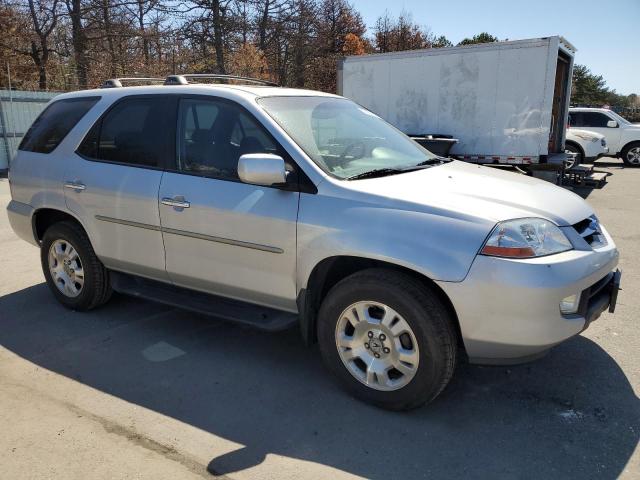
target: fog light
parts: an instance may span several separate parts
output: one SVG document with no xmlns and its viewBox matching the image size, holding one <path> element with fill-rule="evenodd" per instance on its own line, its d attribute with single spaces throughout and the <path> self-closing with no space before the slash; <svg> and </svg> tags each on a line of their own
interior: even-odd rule
<svg viewBox="0 0 640 480">
<path fill-rule="evenodd" d="M 560 310 L 562 314 L 573 314 L 577 312 L 579 307 L 581 294 L 577 293 L 569 296 L 561 300 L 560 305 Z"/>
</svg>

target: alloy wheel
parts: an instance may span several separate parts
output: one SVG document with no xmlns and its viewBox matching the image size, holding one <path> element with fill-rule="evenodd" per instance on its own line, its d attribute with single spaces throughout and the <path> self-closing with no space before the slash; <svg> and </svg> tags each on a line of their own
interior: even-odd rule
<svg viewBox="0 0 640 480">
<path fill-rule="evenodd" d="M 636 165 L 640 165 L 640 147 L 634 147 L 630 149 L 629 150 L 626 155 L 626 159 L 628 163 Z"/>
<path fill-rule="evenodd" d="M 66 240 L 58 239 L 51 244 L 48 257 L 49 270 L 54 283 L 60 292 L 67 297 L 74 298 L 80 294 L 84 285 L 84 272 L 81 259 L 76 249 Z"/>
<path fill-rule="evenodd" d="M 415 336 L 408 322 L 396 311 L 383 303 L 372 301 L 360 301 L 351 305 L 342 312 L 336 326 L 335 339 L 339 355 L 343 363 L 353 377 L 370 388 L 381 391 L 397 390 L 407 385 L 413 378 L 418 370 L 419 358 L 419 347 Z"/>
</svg>

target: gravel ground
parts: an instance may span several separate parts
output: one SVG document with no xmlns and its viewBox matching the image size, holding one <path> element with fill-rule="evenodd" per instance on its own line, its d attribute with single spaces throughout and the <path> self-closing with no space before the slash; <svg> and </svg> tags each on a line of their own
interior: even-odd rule
<svg viewBox="0 0 640 480">
<path fill-rule="evenodd" d="M 381 411 L 351 399 L 335 386 L 322 368 L 316 348 L 304 348 L 296 331 L 266 334 L 164 306 L 118 296 L 104 308 L 90 313 L 71 313 L 57 304 L 43 282 L 37 249 L 14 237 L 3 209 L 9 198 L 7 180 L 0 180 L 0 454 L 1 478 L 106 478 L 175 478 L 286 479 L 367 477 L 376 479 L 407 478 L 640 478 L 640 334 L 640 294 L 640 257 L 634 249 L 640 247 L 640 172 L 611 161 L 597 167 L 612 174 L 604 190 L 582 191 L 620 247 L 624 283 L 615 315 L 605 314 L 585 332 L 552 350 L 543 360 L 514 368 L 460 365 L 449 388 L 430 406 L 405 414 Z"/>
</svg>

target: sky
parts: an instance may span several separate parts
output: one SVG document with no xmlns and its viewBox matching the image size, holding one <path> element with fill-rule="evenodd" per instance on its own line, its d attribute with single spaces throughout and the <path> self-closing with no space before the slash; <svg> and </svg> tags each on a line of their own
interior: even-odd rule
<svg viewBox="0 0 640 480">
<path fill-rule="evenodd" d="M 392 16 L 397 17 L 403 9 L 412 14 L 414 22 L 427 27 L 437 35 L 444 35 L 455 44 L 464 38 L 485 31 L 501 39 L 515 40 L 556 35 L 561 35 L 577 48 L 575 63 L 586 65 L 593 73 L 603 76 L 608 86 L 620 94 L 640 93 L 640 0 L 473 0 L 361 0 L 350 1 L 362 15 L 370 35 L 377 18 L 387 9 Z"/>
</svg>

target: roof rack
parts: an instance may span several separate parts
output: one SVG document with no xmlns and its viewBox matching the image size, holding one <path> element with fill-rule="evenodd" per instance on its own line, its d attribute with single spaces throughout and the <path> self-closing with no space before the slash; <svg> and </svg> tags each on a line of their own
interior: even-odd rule
<svg viewBox="0 0 640 480">
<path fill-rule="evenodd" d="M 102 85 L 101 88 L 119 88 L 123 87 L 123 82 L 129 82 L 136 83 L 143 82 L 145 83 L 156 82 L 160 83 L 165 82 L 165 79 L 160 78 L 138 77 L 124 77 L 120 78 L 115 78 L 106 80 Z"/>
<path fill-rule="evenodd" d="M 215 80 L 233 80 L 260 85 L 271 86 L 279 86 L 277 83 L 249 77 L 221 74 L 181 74 L 168 76 L 164 82 L 165 85 L 188 85 L 190 79 Z"/>
</svg>

